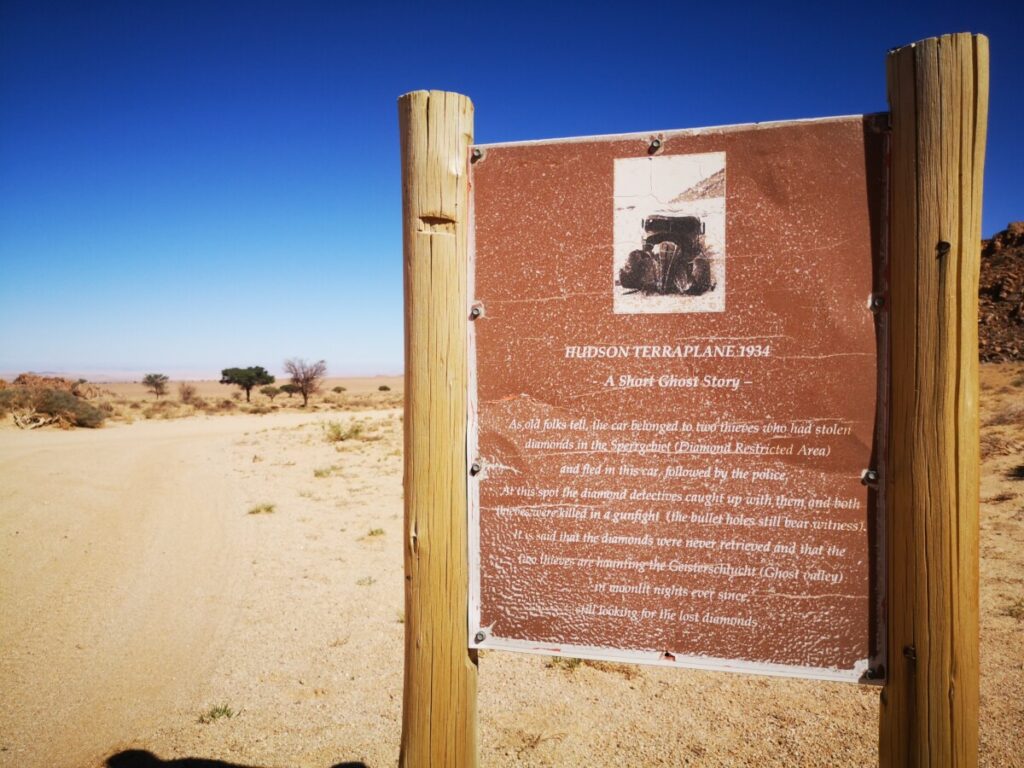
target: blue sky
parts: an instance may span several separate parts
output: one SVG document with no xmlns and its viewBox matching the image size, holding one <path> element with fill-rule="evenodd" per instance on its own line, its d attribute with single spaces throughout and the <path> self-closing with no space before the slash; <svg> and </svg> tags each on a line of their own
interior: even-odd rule
<svg viewBox="0 0 1024 768">
<path fill-rule="evenodd" d="M 955 30 L 988 34 L 993 62 L 983 231 L 987 235 L 1024 216 L 1024 59 L 1019 48 L 1024 29 L 1024 3 L 758 3 L 571 4 L 519 2 L 496 5 L 278 2 L 0 2 L 0 370 L 163 371 L 173 375 L 215 374 L 222 367 L 259 364 L 278 372 L 285 357 L 326 358 L 335 375 L 402 371 L 401 222 L 396 97 L 417 87 L 456 90 L 474 98 L 477 136 L 479 143 L 690 127 L 886 110 L 884 61 L 887 48 Z"/>
</svg>

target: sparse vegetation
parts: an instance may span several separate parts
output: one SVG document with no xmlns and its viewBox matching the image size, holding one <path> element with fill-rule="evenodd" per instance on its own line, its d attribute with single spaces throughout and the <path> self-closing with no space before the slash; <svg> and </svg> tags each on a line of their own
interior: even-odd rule
<svg viewBox="0 0 1024 768">
<path fill-rule="evenodd" d="M 390 386 L 383 384 L 378 387 L 378 391 L 383 392 L 387 392 L 391 390 Z"/>
<path fill-rule="evenodd" d="M 332 392 L 339 394 L 343 393 L 347 391 L 345 387 L 340 385 L 332 388 Z"/>
<path fill-rule="evenodd" d="M 1019 621 L 1024 621 L 1024 598 L 1018 598 L 1002 611 L 1003 615 L 1013 618 Z"/>
<path fill-rule="evenodd" d="M 293 384 L 285 384 L 280 387 L 280 391 L 286 393 L 291 398 L 300 391 L 298 386 Z"/>
<path fill-rule="evenodd" d="M 169 378 L 165 374 L 159 373 L 147 373 L 142 381 L 143 385 L 154 394 L 157 399 L 166 394 Z"/>
<path fill-rule="evenodd" d="M 217 706 L 212 707 L 204 713 L 199 716 L 198 721 L 201 724 L 208 724 L 221 719 L 230 719 L 235 717 L 238 713 L 225 703 Z"/>
<path fill-rule="evenodd" d="M 197 389 L 194 385 L 187 382 L 182 382 L 179 384 L 178 391 L 179 399 L 182 403 L 191 404 L 195 401 L 197 394 Z"/>
<path fill-rule="evenodd" d="M 248 511 L 249 516 L 250 515 L 272 514 L 276 509 L 276 505 L 272 503 L 262 503 L 252 507 Z"/>
<path fill-rule="evenodd" d="M 261 394 L 268 397 L 272 402 L 276 396 L 280 394 L 282 390 L 280 388 L 273 386 L 265 386 L 260 389 Z"/>
<path fill-rule="evenodd" d="M 371 576 L 367 576 L 357 580 L 356 584 L 360 586 L 369 586 L 376 583 L 376 579 Z"/>
<path fill-rule="evenodd" d="M 364 433 L 365 426 L 361 421 L 354 421 L 346 427 L 341 422 L 333 421 L 329 421 L 324 427 L 324 439 L 330 443 L 335 443 L 358 438 Z"/>
<path fill-rule="evenodd" d="M 561 669 L 572 672 L 576 670 L 582 663 L 582 659 L 574 657 L 555 656 L 548 659 L 545 663 L 545 667 L 551 669 Z"/>
<path fill-rule="evenodd" d="M 382 528 L 374 528 L 369 531 L 367 535 L 369 537 L 376 537 L 383 536 L 385 532 Z"/>
<path fill-rule="evenodd" d="M 984 426 L 1024 425 L 1024 403 L 1013 403 L 1002 408 L 990 416 L 985 422 Z"/>
</svg>

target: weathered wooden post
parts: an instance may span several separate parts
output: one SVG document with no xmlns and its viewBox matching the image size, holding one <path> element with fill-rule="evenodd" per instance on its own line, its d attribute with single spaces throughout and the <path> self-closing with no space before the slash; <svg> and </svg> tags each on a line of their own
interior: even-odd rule
<svg viewBox="0 0 1024 768">
<path fill-rule="evenodd" d="M 890 239 L 891 353 L 892 367 L 887 482 L 890 489 L 886 541 L 889 669 L 881 700 L 880 765 L 895 768 L 977 765 L 979 680 L 978 501 L 979 488 L 978 373 L 977 325 L 981 203 L 988 92 L 988 43 L 982 35 L 958 34 L 928 39 L 890 52 L 887 62 L 892 123 Z"/>
<path fill-rule="evenodd" d="M 473 766 L 477 764 L 476 699 L 477 673 L 475 655 L 468 650 L 467 599 L 468 569 L 466 455 L 467 394 L 467 299 L 469 151 L 473 136 L 473 106 L 467 96 L 439 91 L 414 91 L 399 98 L 404 238 L 405 330 L 405 626 L 406 630 L 403 717 L 400 765 L 411 768 Z"/>
</svg>

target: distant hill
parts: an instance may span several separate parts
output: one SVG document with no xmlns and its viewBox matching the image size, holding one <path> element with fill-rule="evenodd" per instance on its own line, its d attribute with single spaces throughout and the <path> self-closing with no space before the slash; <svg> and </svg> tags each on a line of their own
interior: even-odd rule
<svg viewBox="0 0 1024 768">
<path fill-rule="evenodd" d="M 981 360 L 991 362 L 1024 360 L 1024 221 L 1010 223 L 1005 230 L 982 242 L 981 272 L 979 290 L 979 347 Z"/>
</svg>

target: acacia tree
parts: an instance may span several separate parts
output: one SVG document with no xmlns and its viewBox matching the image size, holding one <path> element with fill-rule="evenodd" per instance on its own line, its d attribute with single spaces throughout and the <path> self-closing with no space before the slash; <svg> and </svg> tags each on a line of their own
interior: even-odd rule
<svg viewBox="0 0 1024 768">
<path fill-rule="evenodd" d="M 289 399 L 293 397 L 295 393 L 299 392 L 299 388 L 293 384 L 289 383 L 281 386 L 279 390 L 288 394 Z"/>
<path fill-rule="evenodd" d="M 159 373 L 150 373 L 145 375 L 142 381 L 143 385 L 148 389 L 153 392 L 157 399 L 166 393 L 169 380 L 167 375 Z"/>
<path fill-rule="evenodd" d="M 308 363 L 304 359 L 292 358 L 284 362 L 285 371 L 290 375 L 292 383 L 303 398 L 303 407 L 307 406 L 309 396 L 318 391 L 326 372 L 326 364 L 324 360 Z"/>
<path fill-rule="evenodd" d="M 250 394 L 252 389 L 257 386 L 273 384 L 276 378 L 267 372 L 261 365 L 244 368 L 230 368 L 222 370 L 221 384 L 229 384 L 238 386 L 246 392 L 246 402 L 250 402 Z"/>
<path fill-rule="evenodd" d="M 280 388 L 272 386 L 265 386 L 260 389 L 261 393 L 266 396 L 272 401 L 282 391 Z"/>
</svg>

